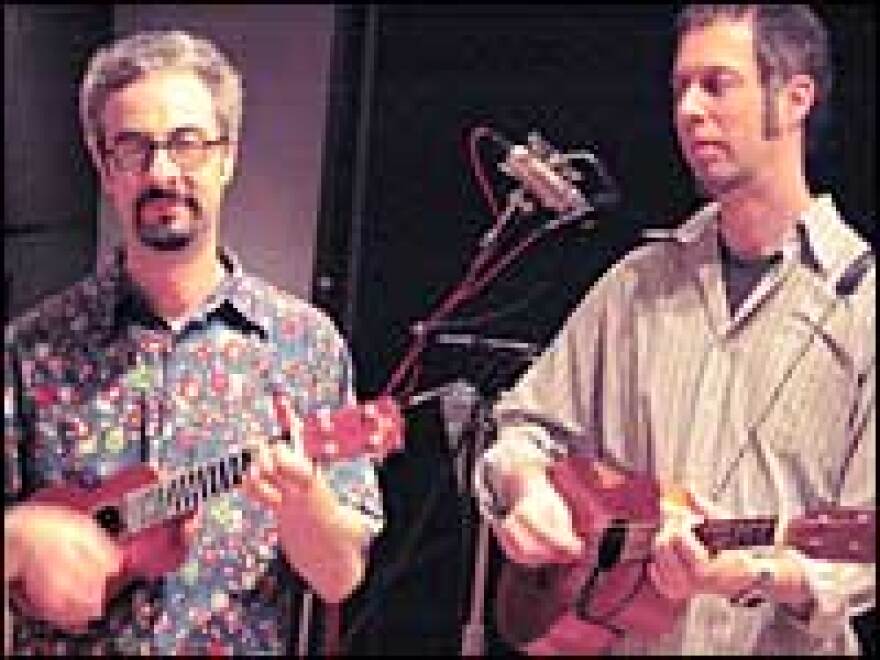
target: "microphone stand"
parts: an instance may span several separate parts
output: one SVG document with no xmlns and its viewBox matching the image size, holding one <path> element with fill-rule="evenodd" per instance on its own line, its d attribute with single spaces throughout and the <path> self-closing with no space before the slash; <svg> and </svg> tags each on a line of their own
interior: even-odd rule
<svg viewBox="0 0 880 660">
<path fill-rule="evenodd" d="M 494 224 L 480 242 L 480 249 L 470 264 L 466 274 L 426 318 L 412 327 L 412 340 L 405 354 L 399 361 L 381 392 L 379 397 L 394 397 L 401 409 L 406 409 L 438 393 L 432 392 L 423 397 L 414 394 L 420 369 L 419 358 L 425 349 L 432 334 L 456 308 L 479 293 L 530 246 L 549 232 L 571 223 L 596 210 L 595 206 L 589 201 L 577 205 L 534 230 L 504 253 L 498 255 L 498 239 L 508 221 L 518 211 L 527 215 L 534 212 L 535 206 L 521 187 L 509 195 L 506 207 L 496 215 Z M 480 522 L 474 576 L 474 590 L 470 620 L 463 633 L 462 654 L 470 654 L 484 647 L 484 637 L 482 623 L 489 536 L 485 521 Z M 480 410 L 476 433 L 481 452 L 487 436 L 485 430 L 487 414 L 484 406 L 479 406 Z M 461 488 L 469 487 L 473 469 L 459 466 Z M 328 653 L 340 651 L 328 642 L 325 646 Z M 338 632 L 327 637 L 337 642 L 341 639 Z M 338 619 L 338 608 L 329 608 Z M 479 176 L 481 171 L 477 163 L 473 164 Z M 586 222 L 589 228 L 593 222 Z"/>
<path fill-rule="evenodd" d="M 472 479 L 477 459 L 488 446 L 491 427 L 491 407 L 475 386 L 464 380 L 457 380 L 414 396 L 410 401 L 410 405 L 419 405 L 432 399 L 440 398 L 446 432 L 450 444 L 458 493 L 458 503 L 463 523 L 462 545 L 465 557 L 473 548 L 473 569 L 471 573 L 471 593 L 469 614 L 461 633 L 461 656 L 484 655 L 486 646 L 484 615 L 489 554 L 490 531 L 488 524 L 476 511 L 471 498 Z M 473 441 L 468 441 L 465 437 L 468 430 L 473 430 Z"/>
<path fill-rule="evenodd" d="M 460 656 L 481 656 L 486 654 L 486 638 L 484 614 L 488 573 L 490 541 L 490 529 L 487 521 L 475 511 L 471 500 L 469 496 L 464 500 L 467 511 L 468 528 L 472 530 L 476 519 L 476 541 L 473 552 L 473 565 L 469 616 L 462 631 Z M 489 405 L 482 397 L 477 400 L 474 428 L 474 439 L 470 446 L 471 452 L 460 452 L 458 461 L 463 464 L 464 480 L 468 494 L 472 489 L 472 481 L 476 460 L 488 446 L 490 436 L 491 420 Z"/>
</svg>

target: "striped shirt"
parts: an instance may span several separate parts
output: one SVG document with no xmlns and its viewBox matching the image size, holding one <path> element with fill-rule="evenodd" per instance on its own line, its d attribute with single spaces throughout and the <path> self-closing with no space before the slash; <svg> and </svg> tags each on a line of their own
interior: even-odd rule
<svg viewBox="0 0 880 660">
<path fill-rule="evenodd" d="M 636 249 L 610 269 L 579 304 L 547 351 L 495 406 L 498 440 L 483 456 L 477 470 L 477 493 L 484 515 L 491 516 L 487 465 L 499 470 L 519 460 L 547 462 L 572 451 L 687 487 L 737 517 L 776 515 L 786 519 L 822 503 L 874 507 L 876 476 L 875 268 L 870 268 L 848 295 L 839 295 L 834 283 L 869 246 L 843 223 L 830 197 L 822 196 L 799 219 L 801 241 L 783 251 L 782 264 L 767 272 L 732 315 L 727 303 L 719 253 L 717 203 L 710 204 L 661 240 Z M 674 631 L 649 643 L 625 638 L 615 653 L 855 653 L 859 647 L 846 617 L 870 607 L 875 598 L 874 567 L 815 561 L 793 552 L 805 567 L 817 604 L 807 623 L 770 603 L 754 608 L 737 607 L 717 596 L 695 596 Z"/>
</svg>

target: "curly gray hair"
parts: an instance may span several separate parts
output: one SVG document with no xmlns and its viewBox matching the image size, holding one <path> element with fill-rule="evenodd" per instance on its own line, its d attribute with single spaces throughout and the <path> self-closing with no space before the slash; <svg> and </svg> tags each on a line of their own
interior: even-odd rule
<svg viewBox="0 0 880 660">
<path fill-rule="evenodd" d="M 227 138 L 233 141 L 237 140 L 241 124 L 242 106 L 242 88 L 241 77 L 225 55 L 210 42 L 182 31 L 144 31 L 132 35 L 98 50 L 91 59 L 80 89 L 80 117 L 87 141 L 100 149 L 104 139 L 101 115 L 108 96 L 132 83 L 151 71 L 170 69 L 186 69 L 194 71 L 204 82 L 211 92 L 218 121 Z"/>
</svg>

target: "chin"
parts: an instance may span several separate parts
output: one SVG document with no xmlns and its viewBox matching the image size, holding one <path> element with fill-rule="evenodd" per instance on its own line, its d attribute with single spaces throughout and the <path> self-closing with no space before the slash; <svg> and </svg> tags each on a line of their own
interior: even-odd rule
<svg viewBox="0 0 880 660">
<path fill-rule="evenodd" d="M 704 174 L 696 176 L 698 187 L 705 196 L 714 199 L 734 191 L 739 188 L 745 183 L 746 179 L 741 173 L 718 174 L 712 175 Z"/>
</svg>

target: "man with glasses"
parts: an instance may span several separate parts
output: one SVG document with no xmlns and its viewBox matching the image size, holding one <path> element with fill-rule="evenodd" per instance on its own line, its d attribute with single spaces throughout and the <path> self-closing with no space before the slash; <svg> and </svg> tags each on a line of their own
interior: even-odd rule
<svg viewBox="0 0 880 660">
<path fill-rule="evenodd" d="M 353 404 L 352 366 L 345 344 L 327 316 L 245 271 L 232 253 L 218 245 L 218 220 L 223 198 L 233 174 L 240 130 L 242 97 L 239 75 L 211 43 L 177 31 L 136 34 L 97 52 L 81 85 L 80 110 L 86 141 L 105 192 L 122 222 L 122 248 L 102 259 L 96 273 L 9 324 L 4 345 L 5 488 L 7 504 L 4 517 L 5 589 L 13 605 L 13 653 L 85 654 L 284 653 L 292 650 L 294 595 L 301 580 L 327 602 L 340 602 L 362 582 L 369 543 L 383 526 L 383 509 L 371 459 L 313 460 L 303 450 L 295 422 L 307 413 Z M 231 448 L 247 444 L 258 448 L 241 487 L 207 500 L 183 528 L 185 552 L 179 565 L 158 579 L 137 582 L 111 601 L 107 582 L 123 570 L 122 551 L 95 519 L 68 507 L 31 502 L 28 497 L 46 486 L 66 483 L 93 489 L 122 469 L 147 463 L 159 475 L 223 457 Z M 292 442 L 269 442 L 280 435 Z"/>
</svg>

